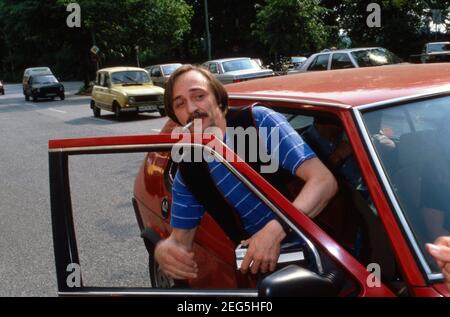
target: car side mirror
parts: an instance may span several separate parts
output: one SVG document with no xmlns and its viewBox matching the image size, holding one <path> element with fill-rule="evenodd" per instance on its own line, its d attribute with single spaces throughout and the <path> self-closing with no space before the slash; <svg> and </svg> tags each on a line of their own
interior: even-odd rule
<svg viewBox="0 0 450 317">
<path fill-rule="evenodd" d="M 307 269 L 294 265 L 289 265 L 271 274 L 263 279 L 258 288 L 259 297 L 333 297 L 338 296 L 342 280 L 338 273 L 332 273 L 321 276 Z"/>
</svg>

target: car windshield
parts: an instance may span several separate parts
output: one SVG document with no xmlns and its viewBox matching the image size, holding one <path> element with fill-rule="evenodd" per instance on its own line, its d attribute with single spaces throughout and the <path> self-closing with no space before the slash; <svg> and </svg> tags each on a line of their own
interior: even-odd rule
<svg viewBox="0 0 450 317">
<path fill-rule="evenodd" d="M 58 83 L 58 80 L 52 75 L 41 75 L 39 76 L 35 76 L 33 79 L 33 83 L 36 84 L 49 84 Z"/>
<path fill-rule="evenodd" d="M 432 271 L 436 273 L 440 272 L 435 262 L 424 249 L 426 243 L 434 241 L 440 235 L 450 235 L 450 97 L 442 97 L 434 99 L 406 104 L 365 113 L 363 116 L 365 124 L 388 180 L 394 192 L 397 201 L 419 247 L 422 251 Z"/>
<path fill-rule="evenodd" d="M 140 71 L 120 71 L 122 72 L 118 72 L 112 73 L 112 77 L 111 75 L 113 85 L 114 84 L 133 84 L 150 83 L 150 79 L 147 73 L 148 72 Z"/>
<path fill-rule="evenodd" d="M 351 52 L 352 55 L 357 62 L 360 67 L 366 67 L 387 65 L 401 63 L 402 61 L 401 59 L 391 52 L 385 49 L 381 48 L 376 48 L 372 49 L 356 51 Z"/>
<path fill-rule="evenodd" d="M 428 52 L 430 53 L 435 52 L 450 51 L 450 43 L 435 43 L 433 44 L 429 44 L 428 47 Z"/>
<path fill-rule="evenodd" d="M 165 65 L 162 67 L 164 75 L 166 76 L 170 76 L 175 70 L 182 66 L 181 64 L 172 64 L 170 65 Z"/>
<path fill-rule="evenodd" d="M 223 63 L 223 68 L 225 72 L 237 71 L 241 70 L 254 69 L 261 69 L 261 68 L 254 60 L 250 59 L 237 59 L 239 60 L 234 60 L 228 61 Z"/>
</svg>

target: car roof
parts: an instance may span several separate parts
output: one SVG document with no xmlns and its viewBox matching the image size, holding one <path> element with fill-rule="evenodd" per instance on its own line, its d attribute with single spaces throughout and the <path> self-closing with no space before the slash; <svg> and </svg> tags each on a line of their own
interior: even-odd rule
<svg viewBox="0 0 450 317">
<path fill-rule="evenodd" d="M 259 100 L 280 100 L 299 101 L 303 103 L 316 103 L 350 107 L 375 103 L 401 98 L 444 91 L 450 91 L 450 63 L 437 64 L 402 64 L 328 71 L 309 72 L 248 81 L 226 85 L 231 99 L 235 98 Z"/>
<path fill-rule="evenodd" d="M 203 64 L 208 63 L 214 62 L 219 63 L 221 63 L 234 60 L 247 59 L 252 59 L 248 57 L 238 57 L 236 58 L 227 58 L 212 60 L 204 62 Z"/>
<path fill-rule="evenodd" d="M 112 67 L 100 69 L 97 71 L 102 72 L 110 72 L 127 71 L 145 71 L 145 69 L 136 67 L 128 67 L 120 66 L 118 67 Z"/>
<path fill-rule="evenodd" d="M 346 53 L 351 52 L 368 50 L 373 49 L 385 49 L 381 47 L 362 47 L 360 48 L 353 48 L 334 50 L 328 50 L 316 53 L 311 56 L 313 56 L 321 54 L 338 53 Z"/>
<path fill-rule="evenodd" d="M 442 42 L 432 42 L 426 43 L 427 45 L 434 44 L 450 44 L 450 42 L 449 41 L 446 41 Z"/>
</svg>

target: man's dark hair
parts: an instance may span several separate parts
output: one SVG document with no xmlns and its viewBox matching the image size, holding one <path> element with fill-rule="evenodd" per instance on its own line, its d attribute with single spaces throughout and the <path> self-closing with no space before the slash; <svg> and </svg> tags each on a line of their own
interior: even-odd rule
<svg viewBox="0 0 450 317">
<path fill-rule="evenodd" d="M 175 72 L 173 72 L 168 81 L 165 89 L 164 100 L 165 109 L 167 114 L 172 120 L 181 125 L 181 124 L 176 117 L 173 108 L 173 89 L 175 82 L 181 75 L 190 71 L 196 71 L 202 74 L 206 78 L 211 89 L 221 110 L 225 113 L 228 108 L 228 94 L 221 82 L 212 74 L 206 69 L 200 66 L 194 65 L 186 64 L 177 69 Z"/>
</svg>

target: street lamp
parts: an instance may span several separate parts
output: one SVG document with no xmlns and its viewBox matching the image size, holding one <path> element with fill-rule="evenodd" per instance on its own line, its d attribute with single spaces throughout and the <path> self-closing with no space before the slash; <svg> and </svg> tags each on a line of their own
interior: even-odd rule
<svg viewBox="0 0 450 317">
<path fill-rule="evenodd" d="M 207 43 L 208 60 L 211 60 L 211 38 L 209 29 L 209 25 L 208 6 L 208 1 L 206 0 L 204 0 L 205 14 L 205 21 L 206 33 Z"/>
<path fill-rule="evenodd" d="M 137 44 L 135 47 L 136 53 L 137 67 L 140 67 L 139 54 L 139 47 Z"/>
</svg>

